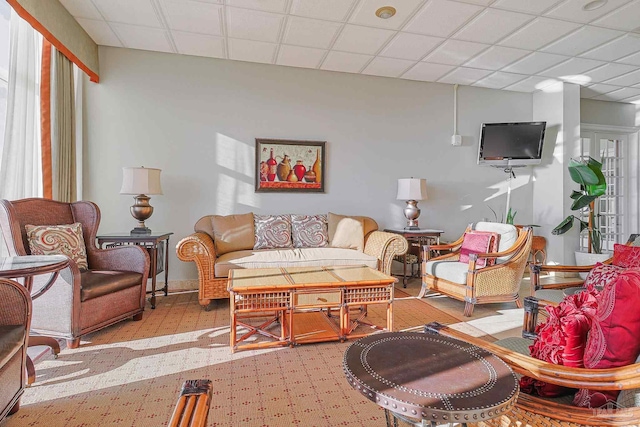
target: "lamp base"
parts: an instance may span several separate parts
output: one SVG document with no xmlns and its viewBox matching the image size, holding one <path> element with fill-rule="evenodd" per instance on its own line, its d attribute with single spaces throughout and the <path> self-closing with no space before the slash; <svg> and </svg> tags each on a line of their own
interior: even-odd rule
<svg viewBox="0 0 640 427">
<path fill-rule="evenodd" d="M 130 234 L 133 235 L 150 235 L 152 231 L 149 228 L 145 227 L 136 227 L 130 231 Z"/>
<path fill-rule="evenodd" d="M 404 227 L 404 230 L 417 230 L 421 229 L 417 226 L 409 225 L 411 226 L 408 226 Z"/>
</svg>

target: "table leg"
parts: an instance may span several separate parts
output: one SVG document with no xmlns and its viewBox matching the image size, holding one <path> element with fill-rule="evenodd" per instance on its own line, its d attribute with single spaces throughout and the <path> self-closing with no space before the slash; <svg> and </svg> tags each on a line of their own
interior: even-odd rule
<svg viewBox="0 0 640 427">
<path fill-rule="evenodd" d="M 236 337 L 236 323 L 235 300 L 234 292 L 230 292 L 230 316 L 231 320 L 230 323 L 230 345 L 232 353 L 236 352 L 235 351 Z"/>
<path fill-rule="evenodd" d="M 168 297 L 168 271 L 169 251 L 168 252 L 169 244 L 169 239 L 168 237 L 166 241 L 165 252 L 165 262 L 164 266 L 165 272 L 164 295 Z"/>
<path fill-rule="evenodd" d="M 156 299 L 155 295 L 156 289 L 156 283 L 157 261 L 157 244 L 155 244 L 150 248 L 151 258 L 151 273 L 152 285 L 151 296 L 150 301 L 152 309 L 155 309 L 156 303 Z"/>
<path fill-rule="evenodd" d="M 403 288 L 406 288 L 407 286 L 407 276 L 406 272 L 407 268 L 407 254 L 406 252 L 403 256 Z"/>
</svg>

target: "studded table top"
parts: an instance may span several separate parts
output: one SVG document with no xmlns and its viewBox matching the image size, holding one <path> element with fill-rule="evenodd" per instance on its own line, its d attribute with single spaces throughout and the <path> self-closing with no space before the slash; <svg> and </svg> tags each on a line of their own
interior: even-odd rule
<svg viewBox="0 0 640 427">
<path fill-rule="evenodd" d="M 387 332 L 370 335 L 355 342 L 345 351 L 343 366 L 347 379 L 351 385 L 369 399 L 388 410 L 409 417 L 437 422 L 472 422 L 493 418 L 511 409 L 516 400 L 519 389 L 517 380 L 512 370 L 495 355 L 474 345 L 434 333 Z"/>
</svg>

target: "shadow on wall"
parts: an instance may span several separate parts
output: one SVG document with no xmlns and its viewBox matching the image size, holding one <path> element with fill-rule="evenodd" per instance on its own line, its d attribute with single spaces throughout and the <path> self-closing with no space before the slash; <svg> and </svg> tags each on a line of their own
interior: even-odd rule
<svg viewBox="0 0 640 427">
<path fill-rule="evenodd" d="M 557 156 L 562 156 L 563 141 L 559 139 L 559 135 L 560 125 L 546 126 L 543 148 L 541 163 L 537 167 L 543 167 L 550 166 L 554 161 Z"/>
</svg>

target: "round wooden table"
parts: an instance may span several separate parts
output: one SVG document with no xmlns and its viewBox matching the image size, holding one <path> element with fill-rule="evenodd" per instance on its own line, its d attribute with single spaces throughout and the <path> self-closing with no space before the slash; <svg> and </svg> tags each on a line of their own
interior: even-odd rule
<svg viewBox="0 0 640 427">
<path fill-rule="evenodd" d="M 396 332 L 384 332 L 365 337 L 353 343 L 345 352 L 343 363 L 344 370 L 349 383 L 366 397 L 384 408 L 388 426 L 390 421 L 388 410 L 392 412 L 394 417 L 414 425 L 436 425 L 446 423 L 461 423 L 476 422 L 491 419 L 509 411 L 515 403 L 519 390 L 517 378 L 509 366 L 492 353 L 465 342 L 434 333 Z"/>
<path fill-rule="evenodd" d="M 0 277 L 10 279 L 23 279 L 23 284 L 30 293 L 32 300 L 36 299 L 48 290 L 54 283 L 60 271 L 69 266 L 69 258 L 62 255 L 30 255 L 26 256 L 17 256 L 0 258 Z M 28 341 L 28 347 L 42 345 L 51 347 L 55 358 L 60 351 L 60 347 L 58 341 L 51 337 L 30 335 Z M 33 291 L 33 279 L 35 275 L 51 274 L 51 277 L 42 286 Z M 35 368 L 31 359 L 27 356 L 27 369 L 28 377 L 27 384 L 31 385 L 35 380 Z"/>
</svg>

